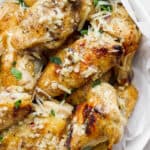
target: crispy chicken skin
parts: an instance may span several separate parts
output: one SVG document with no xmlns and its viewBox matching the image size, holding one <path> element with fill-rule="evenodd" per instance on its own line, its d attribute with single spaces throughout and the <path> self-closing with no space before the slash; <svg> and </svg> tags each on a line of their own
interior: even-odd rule
<svg viewBox="0 0 150 150">
<path fill-rule="evenodd" d="M 66 143 L 63 139 L 62 135 L 66 127 L 68 118 L 71 116 L 73 108 L 70 105 L 66 104 L 61 104 L 56 102 L 52 102 L 44 101 L 44 103 L 35 106 L 35 111 L 28 116 L 25 120 L 19 123 L 19 125 L 14 126 L 7 131 L 3 133 L 3 137 L 4 137 L 3 141 L 0 145 L 0 149 L 3 150 L 13 150 L 11 149 L 18 150 L 19 148 L 22 150 L 67 150 L 64 145 Z"/>
<path fill-rule="evenodd" d="M 129 118 L 131 115 L 133 111 L 135 106 L 138 99 L 138 92 L 134 85 L 130 84 L 128 86 L 124 86 L 114 85 L 115 90 L 116 89 L 118 97 L 118 104 L 119 108 L 123 114 L 124 114 L 126 118 Z M 93 85 L 94 82 L 89 82 L 89 83 L 78 89 L 69 96 L 66 99 L 67 102 L 74 106 L 76 106 L 82 103 L 86 100 L 86 96 L 89 91 Z M 102 77 L 100 82 L 105 82 L 109 77 L 110 79 L 110 72 L 108 72 L 103 79 Z M 104 78 L 107 77 L 106 80 Z M 102 80 L 104 79 L 104 81 Z M 100 84 L 102 83 L 98 83 Z"/>
<path fill-rule="evenodd" d="M 42 56 L 41 54 L 35 51 L 30 52 L 26 51 L 20 53 L 14 52 L 16 51 L 8 52 L 6 50 L 6 52 L 2 54 L 1 59 L 0 79 L 0 86 L 1 88 L 5 87 L 14 86 L 20 86 L 24 88 L 24 90 L 29 92 L 32 93 L 37 80 L 39 77 L 41 73 L 42 67 L 44 63 Z M 18 75 L 19 73 L 19 77 L 18 79 Z"/>
<path fill-rule="evenodd" d="M 77 150 L 86 147 L 92 147 L 100 143 L 107 141 L 109 142 L 108 147 L 111 148 L 113 144 L 119 141 L 122 135 L 123 131 L 124 123 L 124 119 L 121 113 L 117 104 L 117 93 L 115 89 L 113 87 L 106 83 L 100 83 L 102 84 L 89 89 L 88 93 L 86 93 L 85 100 L 88 100 L 87 101 L 78 105 L 75 111 L 70 128 L 69 129 L 69 135 L 67 140 L 67 144 L 71 149 L 72 150 Z"/>
<path fill-rule="evenodd" d="M 128 119 L 131 115 L 135 106 L 138 97 L 138 93 L 136 89 L 132 84 L 127 87 L 122 88 L 118 87 L 115 89 L 107 83 L 102 82 L 101 84 L 94 87 L 93 88 L 90 84 L 79 90 L 75 92 L 70 97 L 71 99 L 76 101 L 78 97 L 78 104 L 80 100 L 80 104 L 76 108 L 75 114 L 73 117 L 72 125 L 70 128 L 70 135 L 68 138 L 69 143 L 68 145 L 74 150 L 79 149 L 83 146 L 92 147 L 94 146 L 94 142 L 95 142 L 97 146 L 99 137 L 105 144 L 102 146 L 104 146 L 106 150 L 111 149 L 114 143 L 118 142 L 120 139 L 122 135 L 122 130 Z M 80 147 L 76 147 L 77 144 Z M 107 112 L 105 115 L 105 111 Z M 103 145 L 98 145 L 101 146 Z M 106 147 L 107 144 L 107 149 Z"/>
<path fill-rule="evenodd" d="M 100 26 L 101 29 L 106 32 L 119 38 L 118 40 L 122 40 L 126 51 L 125 54 L 126 55 L 129 53 L 134 52 L 137 50 L 141 36 L 141 33 L 134 22 L 132 20 L 128 13 L 125 9 L 123 5 L 121 3 L 111 2 L 112 4 L 112 12 L 109 16 L 101 17 L 94 15 L 97 13 L 99 13 L 99 9 L 97 8 L 96 7 L 96 11 L 93 16 L 91 14 L 91 21 L 93 21 L 93 23 L 97 20 L 99 20 Z"/>
<path fill-rule="evenodd" d="M 33 4 L 33 6 L 29 8 L 27 12 L 22 21 L 19 25 L 9 30 L 7 35 L 10 43 L 14 49 L 18 50 L 22 50 L 33 46 L 41 45 L 47 48 L 52 49 L 56 48 L 61 45 L 72 32 L 76 29 L 78 24 L 80 20 L 79 14 L 80 4 L 80 0 L 73 1 L 59 0 L 38 0 L 37 2 Z"/>
<path fill-rule="evenodd" d="M 32 100 L 31 95 L 28 94 L 23 92 L 21 87 L 20 87 L 12 86 L 14 87 L 4 88 L 0 93 L 0 131 L 7 128 L 21 120 L 25 118 L 32 110 Z"/>
<path fill-rule="evenodd" d="M 78 88 L 84 84 L 89 80 L 98 76 L 100 76 L 118 63 L 120 57 L 124 50 L 123 51 L 122 43 L 118 42 L 115 41 L 115 37 L 108 35 L 110 34 L 102 33 L 102 35 L 99 31 L 96 36 L 95 33 L 91 31 L 92 32 L 87 35 L 86 35 L 73 43 L 66 48 L 62 49 L 53 57 L 51 57 L 56 59 L 56 58 L 61 60 L 63 62 L 60 64 L 56 64 L 52 62 L 49 62 L 49 63 L 41 76 L 37 85 L 37 88 L 41 89 L 43 91 L 53 97 L 58 96 L 64 93 L 65 92 L 69 94 L 70 94 L 72 89 L 77 88 Z"/>
<path fill-rule="evenodd" d="M 27 52 L 29 51 L 24 51 L 20 53 L 16 53 L 15 51 L 9 51 L 11 52 L 6 51 L 2 54 L 1 58 L 0 79 L 0 110 L 1 110 L 5 109 L 3 114 L 1 116 L 0 114 L 0 119 L 2 122 L 0 121 L 0 130 L 4 129 L 14 124 L 23 119 L 31 112 L 32 108 L 32 103 L 34 88 L 38 78 L 39 78 L 43 65 L 43 60 L 40 56 L 40 54 L 35 51 L 35 53 L 32 49 L 32 53 Z M 14 105 L 17 101 L 21 101 L 21 104 L 19 108 L 15 109 Z"/>
<path fill-rule="evenodd" d="M 93 24 L 95 23 L 93 22 L 99 21 L 99 25 L 102 30 L 108 33 L 117 37 L 119 41 L 120 39 L 123 43 L 125 50 L 125 52 L 122 58 L 121 62 L 119 66 L 116 66 L 116 70 L 118 78 L 118 83 L 122 84 L 122 85 L 130 81 L 131 69 L 132 62 L 135 52 L 136 52 L 140 42 L 141 37 L 141 33 L 127 12 L 124 7 L 121 3 L 111 2 L 112 6 L 112 13 L 100 18 L 99 14 L 98 16 L 99 11 L 98 7 L 95 9 L 97 13 L 94 13 L 94 15 L 91 15 L 91 19 Z"/>
</svg>

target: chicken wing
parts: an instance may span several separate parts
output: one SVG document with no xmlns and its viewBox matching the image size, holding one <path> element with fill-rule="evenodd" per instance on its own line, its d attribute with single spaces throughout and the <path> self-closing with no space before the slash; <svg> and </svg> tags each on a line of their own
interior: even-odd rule
<svg viewBox="0 0 150 150">
<path fill-rule="evenodd" d="M 2 54 L 1 59 L 0 79 L 0 85 L 1 89 L 3 87 L 17 86 L 21 86 L 25 89 L 24 90 L 29 92 L 32 93 L 36 82 L 39 77 L 41 73 L 42 67 L 44 64 L 44 62 L 41 55 L 36 51 L 32 51 L 32 53 L 27 51 L 23 51 L 25 52 L 18 53 L 15 51 L 10 52 L 6 51 L 6 52 Z"/>
<path fill-rule="evenodd" d="M 56 56 L 50 57 L 50 61 L 51 61 L 46 68 L 41 76 L 37 85 L 37 89 L 40 89 L 40 91 L 45 91 L 42 93 L 46 93 L 49 95 L 53 97 L 58 96 L 64 93 L 65 92 L 69 94 L 70 94 L 72 89 L 80 87 L 92 78 L 97 78 L 95 77 L 100 76 L 118 63 L 120 57 L 124 50 L 121 42 L 116 41 L 115 42 L 116 38 L 106 33 L 95 32 L 91 31 L 88 35 L 86 35 L 67 47 L 59 51 Z"/>
<path fill-rule="evenodd" d="M 70 105 L 64 104 L 63 105 L 56 102 L 46 102 L 48 101 L 43 102 L 43 105 L 39 100 L 38 105 L 36 103 L 35 110 L 32 114 L 31 114 L 23 121 L 19 123 L 19 125 L 14 126 L 7 131 L 2 133 L 3 139 L 1 142 L 0 147 L 1 150 L 13 150 L 11 149 L 18 150 L 18 149 L 25 150 L 67 150 L 64 145 L 65 140 L 64 142 L 63 139 L 60 143 L 60 139 L 63 138 L 62 135 L 64 131 L 65 129 L 66 131 L 67 119 L 71 116 L 72 112 L 72 108 L 73 109 Z"/>
<path fill-rule="evenodd" d="M 34 87 L 39 76 L 41 72 L 43 64 L 44 64 L 43 61 L 36 51 L 32 51 L 32 53 L 26 52 L 28 51 L 24 51 L 16 55 L 16 52 L 12 52 L 4 53 L 2 55 L 0 74 L 0 110 L 1 110 L 5 109 L 4 114 L 0 115 L 0 120 L 2 120 L 0 123 L 0 130 L 4 129 L 14 124 L 23 119 L 31 112 L 32 108 L 32 100 L 34 95 L 33 94 Z M 20 105 L 20 107 L 16 109 L 14 106 L 15 103 L 18 103 L 15 105 Z"/>
<path fill-rule="evenodd" d="M 123 42 L 125 49 L 126 50 L 125 55 L 134 51 L 134 53 L 137 49 L 139 44 L 140 36 L 141 38 L 141 33 L 134 22 L 133 22 L 128 13 L 125 9 L 121 2 L 115 3 L 117 2 L 111 1 L 109 2 L 111 3 L 107 2 L 108 7 L 109 5 L 110 10 L 107 10 L 106 5 L 97 5 L 95 9 L 95 12 L 90 16 L 91 20 L 91 24 L 95 25 L 97 24 L 101 29 L 102 30 L 109 33 L 110 34 L 115 36 L 118 37 L 118 40 L 123 40 Z M 103 11 L 102 6 L 105 6 L 106 9 L 104 10 Z"/>
<path fill-rule="evenodd" d="M 122 60 L 119 66 L 116 67 L 116 71 L 118 76 L 118 83 L 123 84 L 127 83 L 129 81 L 128 78 L 130 78 L 132 60 L 137 49 L 139 45 L 141 37 L 141 34 L 135 23 L 133 22 L 128 13 L 125 9 L 121 2 L 117 3 L 116 2 L 117 1 L 107 1 L 103 3 L 103 5 L 98 3 L 95 9 L 95 12 L 90 16 L 91 22 L 91 24 L 95 25 L 95 29 L 97 27 L 106 32 L 119 38 L 117 39 L 123 41 L 123 43 L 125 50 L 124 57 L 123 55 Z"/>
<path fill-rule="evenodd" d="M 23 92 L 23 89 L 20 87 L 13 86 L 13 87 L 6 88 L 2 90 L 1 89 L 0 96 L 0 131 L 7 128 L 21 120 L 25 118 L 32 110 L 32 100 L 31 95 L 28 94 Z"/>
<path fill-rule="evenodd" d="M 101 83 L 101 84 L 89 89 L 89 90 L 86 94 L 85 98 L 86 102 L 84 102 L 77 106 L 75 113 L 73 116 L 72 122 L 68 131 L 67 146 L 72 150 L 76 150 L 88 147 L 93 147 L 100 143 L 107 142 L 108 140 L 108 148 L 111 148 L 113 144 L 119 141 L 123 133 L 123 128 L 125 124 L 125 121 L 122 114 L 121 113 L 117 104 L 117 93 L 115 89 L 113 87 L 106 83 Z"/>
<path fill-rule="evenodd" d="M 32 47 L 33 46 L 41 45 L 50 49 L 52 49 L 56 48 L 61 45 L 72 32 L 76 29 L 78 24 L 80 20 L 79 14 L 80 6 L 80 0 L 71 1 L 61 0 L 39 0 L 33 4 L 33 6 L 28 8 L 28 10 L 23 19 L 17 27 L 11 28 L 5 36 L 9 39 L 9 44 L 11 44 L 13 48 L 17 50 L 21 50 Z"/>
<path fill-rule="evenodd" d="M 120 111 L 121 115 L 124 119 L 124 126 L 127 122 L 127 121 L 131 115 L 135 107 L 136 103 L 138 99 L 138 92 L 134 86 L 133 85 L 129 85 L 126 87 L 121 87 L 117 85 L 115 87 L 117 94 L 117 106 Z M 93 97 L 92 98 L 88 97 L 89 94 L 91 89 L 96 87 L 99 86 L 103 86 L 103 83 L 96 81 L 97 82 L 90 83 L 81 88 L 80 88 L 77 90 L 67 98 L 66 97 L 66 101 L 72 104 L 77 106 L 77 108 L 76 113 L 79 115 L 75 115 L 78 119 L 78 123 L 81 124 L 81 118 L 83 117 L 85 113 L 89 112 L 90 109 L 93 109 L 89 106 L 90 107 L 81 106 L 83 105 L 82 103 L 88 104 L 88 100 L 92 101 Z M 104 150 L 108 150 L 110 148 L 109 145 L 108 140 L 107 142 L 103 141 L 105 142 L 101 145 L 95 147 L 95 150 L 97 147 L 97 149 L 102 147 Z M 96 125 L 91 127 L 91 133 L 96 133 L 95 128 Z M 99 91 L 103 92 L 103 94 L 108 93 L 109 90 L 104 89 Z M 71 137 L 75 138 L 73 137 L 78 137 L 79 139 L 79 143 L 81 142 L 79 136 L 75 136 L 77 135 Z M 108 127 L 110 123 L 106 123 L 106 127 Z M 95 121 L 93 116 L 90 118 L 94 120 L 91 121 Z M 80 126 L 80 127 L 78 131 L 81 131 L 81 125 Z M 105 106 L 101 106 L 102 111 L 104 107 Z M 101 123 L 100 128 L 102 124 L 103 123 Z M 110 99 L 112 98 L 110 97 L 109 97 Z M 81 114 L 82 111 L 82 116 Z M 83 140 L 84 142 L 84 137 Z M 70 130 L 72 130 L 71 128 Z M 91 139 L 90 141 L 92 141 Z M 86 124 L 86 121 L 85 122 Z M 76 131 L 76 128 L 75 129 Z M 89 145 L 88 146 L 89 148 Z"/>
<path fill-rule="evenodd" d="M 130 84 L 127 86 L 120 86 L 115 83 L 114 87 L 117 91 L 118 99 L 118 104 L 119 108 L 125 117 L 128 118 L 130 117 L 132 113 L 138 99 L 138 92 L 134 85 Z M 66 97 L 65 98 L 66 102 L 74 106 L 76 106 L 84 102 L 85 102 L 87 94 L 92 87 L 97 85 L 101 85 L 101 82 L 104 82 L 110 79 L 111 79 L 111 72 L 107 72 L 104 77 L 100 79 L 90 82 L 82 87 L 81 87 L 73 92 L 72 94 Z"/>
</svg>

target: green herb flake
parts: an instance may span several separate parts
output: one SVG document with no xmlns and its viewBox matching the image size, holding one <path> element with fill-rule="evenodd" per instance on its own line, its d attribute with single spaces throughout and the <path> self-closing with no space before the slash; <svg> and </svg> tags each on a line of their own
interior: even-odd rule
<svg viewBox="0 0 150 150">
<path fill-rule="evenodd" d="M 87 35 L 88 34 L 88 30 L 84 29 L 80 31 L 80 33 L 83 37 L 83 35 Z"/>
<path fill-rule="evenodd" d="M 51 116 L 55 117 L 56 115 L 55 111 L 52 109 L 50 112 L 50 116 Z"/>
<path fill-rule="evenodd" d="M 22 5 L 23 8 L 27 8 L 28 7 L 24 1 L 25 0 L 17 0 L 21 7 Z"/>
<path fill-rule="evenodd" d="M 16 62 L 15 60 L 12 64 L 13 68 L 14 67 L 16 66 Z"/>
<path fill-rule="evenodd" d="M 0 142 L 4 141 L 3 140 L 3 136 L 1 134 L 0 136 Z"/>
<path fill-rule="evenodd" d="M 98 78 L 97 80 L 93 81 L 92 86 L 93 87 L 94 87 L 101 84 L 101 82 Z"/>
<path fill-rule="evenodd" d="M 18 70 L 16 68 L 12 67 L 11 72 L 14 77 L 18 80 L 21 80 L 22 78 L 22 73 Z"/>
<path fill-rule="evenodd" d="M 63 97 L 63 100 L 66 100 L 68 96 L 68 94 L 66 92 Z"/>
<path fill-rule="evenodd" d="M 100 6 L 101 10 L 101 11 L 105 11 L 112 12 L 113 9 L 111 5 L 102 5 Z"/>
<path fill-rule="evenodd" d="M 55 56 L 51 57 L 50 58 L 50 62 L 54 63 L 58 65 L 62 64 L 62 60 L 58 57 Z"/>
<path fill-rule="evenodd" d="M 102 35 L 103 31 L 103 30 L 99 30 L 99 31 Z"/>
<path fill-rule="evenodd" d="M 99 1 L 100 0 L 93 0 L 94 6 L 97 6 Z"/>
<path fill-rule="evenodd" d="M 22 100 L 17 100 L 14 105 L 17 110 L 20 106 L 22 102 Z"/>
<path fill-rule="evenodd" d="M 105 5 L 100 5 L 100 7 L 101 11 L 105 11 L 112 12 L 113 8 L 111 4 L 109 5 L 107 5 L 103 4 Z M 93 0 L 94 6 L 97 6 L 99 2 L 100 1 L 106 1 L 107 3 L 108 0 Z"/>
</svg>

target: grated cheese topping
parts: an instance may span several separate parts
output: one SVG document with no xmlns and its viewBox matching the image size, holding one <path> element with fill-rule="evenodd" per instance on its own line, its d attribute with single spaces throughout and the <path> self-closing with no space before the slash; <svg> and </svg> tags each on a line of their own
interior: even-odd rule
<svg viewBox="0 0 150 150">
<path fill-rule="evenodd" d="M 71 90 L 64 86 L 55 81 L 51 81 L 51 85 L 52 89 L 57 90 L 55 89 L 59 89 L 69 94 L 71 94 Z"/>
<path fill-rule="evenodd" d="M 88 67 L 88 69 L 82 72 L 81 75 L 85 78 L 87 78 L 92 75 L 98 72 L 98 69 L 96 67 L 92 66 Z"/>
</svg>

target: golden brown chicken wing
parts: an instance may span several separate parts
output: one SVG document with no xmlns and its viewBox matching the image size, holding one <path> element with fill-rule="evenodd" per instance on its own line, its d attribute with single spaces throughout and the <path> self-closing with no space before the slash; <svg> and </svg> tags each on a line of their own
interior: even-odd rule
<svg viewBox="0 0 150 150">
<path fill-rule="evenodd" d="M 32 106 L 33 93 L 34 87 L 39 76 L 41 72 L 43 64 L 43 61 L 36 51 L 32 51 L 32 53 L 25 51 L 18 54 L 12 51 L 12 52 L 7 53 L 3 53 L 1 57 L 0 80 L 0 110 L 1 110 L 5 109 L 4 114 L 0 115 L 0 120 L 2 120 L 0 123 L 0 130 L 4 129 L 14 124 L 23 119 L 31 112 Z M 16 108 L 15 109 L 15 104 L 20 106 Z"/>
<path fill-rule="evenodd" d="M 1 141 L 0 148 L 1 150 L 5 149 L 6 150 L 12 150 L 10 149 L 18 150 L 18 148 L 22 150 L 67 150 L 65 147 L 65 142 L 63 139 L 62 135 L 66 127 L 67 123 L 67 119 L 71 116 L 72 112 L 72 108 L 70 105 L 64 104 L 63 105 L 56 102 L 46 102 L 48 101 L 43 102 L 43 105 L 39 100 L 38 105 L 36 103 L 35 110 L 35 111 L 28 116 L 25 120 L 19 123 L 19 125 L 14 126 L 7 131 L 2 133 L 1 137 L 3 137 L 3 140 Z"/>
<path fill-rule="evenodd" d="M 19 53 L 12 51 L 8 52 L 6 51 L 1 57 L 1 61 L 0 78 L 0 85 L 1 89 L 3 87 L 16 86 L 14 85 L 23 87 L 25 91 L 32 92 L 37 80 L 39 77 L 41 73 L 42 67 L 44 63 L 42 56 L 36 51 L 32 51 L 32 53 L 27 51 L 26 51 Z"/>
<path fill-rule="evenodd" d="M 6 88 L 0 91 L 0 131 L 7 128 L 21 120 L 25 118 L 32 110 L 32 96 L 26 93 L 24 93 L 22 88 L 21 87 L 13 86 L 12 87 Z"/>
<path fill-rule="evenodd" d="M 90 90 L 86 93 L 85 100 L 88 100 L 87 101 L 78 105 L 76 109 L 68 132 L 67 145 L 71 150 L 76 150 L 88 147 L 93 147 L 100 143 L 107 142 L 108 140 L 108 147 L 111 148 L 113 144 L 119 141 L 122 135 L 123 131 L 124 124 L 125 122 L 122 114 L 121 113 L 117 104 L 117 93 L 115 89 L 113 87 L 106 83 L 101 83 L 101 84 L 89 89 Z"/>
<path fill-rule="evenodd" d="M 37 89 L 39 89 L 45 93 L 53 97 L 58 96 L 66 92 L 66 93 L 71 94 L 71 90 L 79 87 L 86 83 L 86 82 L 92 78 L 97 78 L 97 76 L 100 76 L 118 63 L 120 57 L 124 50 L 123 51 L 122 43 L 118 42 L 119 41 L 115 42 L 116 38 L 105 33 L 95 32 L 91 31 L 88 35 L 86 35 L 67 47 L 59 51 L 56 56 L 50 57 L 50 61 L 44 72 L 41 77 L 37 85 Z"/>
<path fill-rule="evenodd" d="M 118 104 L 119 108 L 123 113 L 127 119 L 128 118 L 129 118 L 131 114 L 132 113 L 138 99 L 138 92 L 134 85 L 130 84 L 127 86 L 120 86 L 116 84 L 116 81 L 114 87 L 117 91 L 118 99 Z M 80 104 L 86 100 L 86 98 L 87 94 L 92 87 L 99 85 L 101 85 L 101 82 L 106 82 L 106 81 L 111 79 L 111 72 L 108 72 L 101 78 L 94 81 L 90 82 L 76 90 L 69 96 L 65 97 L 65 100 L 69 103 L 74 106 L 76 106 Z"/>
<path fill-rule="evenodd" d="M 97 27 L 106 32 L 119 38 L 116 40 L 121 40 L 123 43 L 125 50 L 125 52 L 122 58 L 122 60 L 119 66 L 116 67 L 116 73 L 118 77 L 118 83 L 123 84 L 127 83 L 129 81 L 131 70 L 132 61 L 135 53 L 139 45 L 141 37 L 141 34 L 135 23 L 132 20 L 122 4 L 119 2 L 120 3 L 116 3 L 116 1 L 112 1 L 108 2 L 108 1 L 101 5 L 100 6 L 99 2 L 95 8 L 95 12 L 90 16 L 91 22 L 96 29 Z"/>
<path fill-rule="evenodd" d="M 8 34 L 5 34 L 8 36 L 7 43 L 9 38 L 9 43 L 11 44 L 14 49 L 19 50 L 25 49 L 34 46 L 41 45 L 50 49 L 53 49 L 61 45 L 72 32 L 74 31 L 78 24 L 80 20 L 79 14 L 80 4 L 80 0 L 73 1 L 59 0 L 54 1 L 52 0 L 38 0 L 33 6 L 29 8 L 27 12 L 22 21 L 19 25 L 9 30 Z"/>
<path fill-rule="evenodd" d="M 134 52 L 136 51 L 138 47 L 141 34 L 135 23 L 133 21 L 124 7 L 120 2 L 118 3 L 111 1 L 109 6 L 109 3 L 108 6 L 113 10 L 107 11 L 101 10 L 102 9 L 101 6 L 97 5 L 95 9 L 95 12 L 90 16 L 92 24 L 97 24 L 101 29 L 102 30 L 109 33 L 110 34 L 115 36 L 118 37 L 118 40 L 122 40 L 126 51 L 126 55 L 129 53 Z"/>
</svg>

